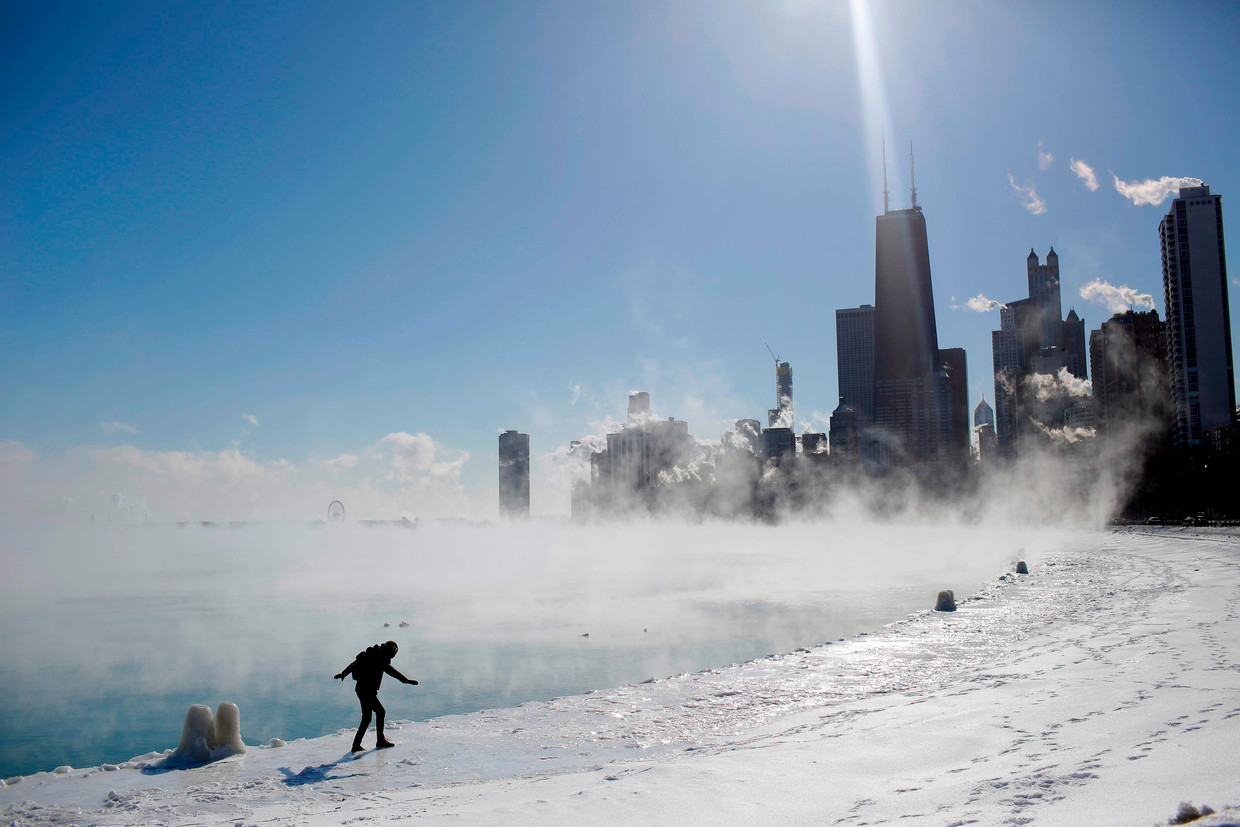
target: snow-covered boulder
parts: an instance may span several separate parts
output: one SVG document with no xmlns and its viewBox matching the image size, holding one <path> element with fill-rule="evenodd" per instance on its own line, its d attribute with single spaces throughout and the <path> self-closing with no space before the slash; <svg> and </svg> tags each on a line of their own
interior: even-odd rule
<svg viewBox="0 0 1240 827">
<path fill-rule="evenodd" d="M 240 717 L 237 705 L 230 702 L 222 702 L 218 706 L 214 717 L 207 706 L 200 704 L 190 705 L 185 717 L 178 745 L 167 758 L 168 763 L 180 764 L 203 763 L 246 752 L 240 733 Z"/>
</svg>

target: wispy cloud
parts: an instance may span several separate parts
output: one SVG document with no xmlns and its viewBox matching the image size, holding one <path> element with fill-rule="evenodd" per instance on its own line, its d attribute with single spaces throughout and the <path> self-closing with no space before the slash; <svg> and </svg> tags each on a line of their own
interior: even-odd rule
<svg viewBox="0 0 1240 827">
<path fill-rule="evenodd" d="M 99 426 L 106 437 L 110 438 L 118 433 L 123 433 L 136 436 L 139 432 L 136 427 L 120 421 L 114 421 L 112 422 L 100 422 Z"/>
<path fill-rule="evenodd" d="M 1085 187 L 1092 191 L 1096 191 L 1101 187 L 1093 168 L 1085 162 L 1079 159 L 1070 158 L 1070 169 L 1083 183 Z"/>
<path fill-rule="evenodd" d="M 1032 182 L 1025 186 L 1018 185 L 1009 171 L 1008 173 L 1009 183 L 1011 187 L 1022 199 L 1022 204 L 1031 214 L 1038 215 L 1046 213 L 1046 202 L 1037 194 L 1036 189 Z"/>
<path fill-rule="evenodd" d="M 250 425 L 253 426 L 258 426 L 259 422 L 256 416 L 247 413 L 242 415 L 242 419 Z"/>
<path fill-rule="evenodd" d="M 1164 176 L 1159 179 L 1148 179 L 1141 181 L 1125 182 L 1112 172 L 1115 189 L 1122 195 L 1136 205 L 1160 205 L 1169 197 L 1175 196 L 1180 188 L 1200 186 L 1204 183 L 1198 178 Z"/>
<path fill-rule="evenodd" d="M 970 298 L 962 304 L 953 304 L 951 309 L 958 310 L 964 310 L 983 313 L 988 312 L 1004 307 L 1003 303 L 990 299 L 979 293 L 977 296 Z"/>
<path fill-rule="evenodd" d="M 1089 301 L 1103 305 L 1112 313 L 1124 312 L 1128 307 L 1151 309 L 1155 306 L 1152 295 L 1141 293 L 1125 285 L 1115 286 L 1099 278 L 1080 288 L 1080 296 Z"/>
<path fill-rule="evenodd" d="M 1038 146 L 1038 165 L 1040 170 L 1044 171 L 1050 168 L 1054 160 L 1054 155 L 1048 151 L 1044 151 L 1044 142 L 1039 139 Z"/>
</svg>

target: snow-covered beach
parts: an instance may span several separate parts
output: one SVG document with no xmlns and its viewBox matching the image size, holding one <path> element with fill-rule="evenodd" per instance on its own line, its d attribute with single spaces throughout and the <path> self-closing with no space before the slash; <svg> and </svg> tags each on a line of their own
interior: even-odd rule
<svg viewBox="0 0 1240 827">
<path fill-rule="evenodd" d="M 15 824 L 135 825 L 384 823 L 415 818 L 477 823 L 1050 824 L 1159 824 L 1171 821 L 1182 801 L 1209 805 L 1220 813 L 1195 823 L 1224 824 L 1240 820 L 1240 737 L 1240 535 L 1200 528 L 1084 534 L 1028 559 L 1029 575 L 1002 572 L 952 613 L 921 612 L 873 633 L 738 665 L 544 702 L 400 725 L 393 750 L 348 755 L 352 731 L 263 748 L 191 769 L 91 768 L 8 779 L 0 792 L 0 814 Z"/>
</svg>

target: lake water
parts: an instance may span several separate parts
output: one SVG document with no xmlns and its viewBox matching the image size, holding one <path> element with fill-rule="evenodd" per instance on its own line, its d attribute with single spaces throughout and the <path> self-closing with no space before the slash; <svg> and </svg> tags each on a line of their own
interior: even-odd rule
<svg viewBox="0 0 1240 827">
<path fill-rule="evenodd" d="M 260 525 L 237 528 L 13 528 L 5 533 L 4 580 L 0 591 L 0 778 L 61 766 L 92 766 L 175 746 L 185 711 L 193 703 L 237 702 L 246 744 L 321 735 L 358 724 L 353 682 L 331 679 L 362 647 L 391 638 L 402 648 L 393 665 L 422 684 L 408 688 L 388 677 L 381 694 L 390 719 L 422 719 L 506 706 L 719 666 L 852 635 L 930 607 L 940 587 L 967 594 L 1004 569 L 1030 537 L 958 526 L 723 525 L 564 526 L 534 524 L 514 526 L 423 525 L 415 529 Z"/>
</svg>

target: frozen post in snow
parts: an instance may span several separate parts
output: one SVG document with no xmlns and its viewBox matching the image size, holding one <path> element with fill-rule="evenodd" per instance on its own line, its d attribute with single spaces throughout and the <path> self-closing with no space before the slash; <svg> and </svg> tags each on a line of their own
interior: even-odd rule
<svg viewBox="0 0 1240 827">
<path fill-rule="evenodd" d="M 956 611 L 956 605 L 953 591 L 949 590 L 941 590 L 938 594 L 935 608 L 934 610 L 940 612 L 952 612 Z"/>
</svg>

